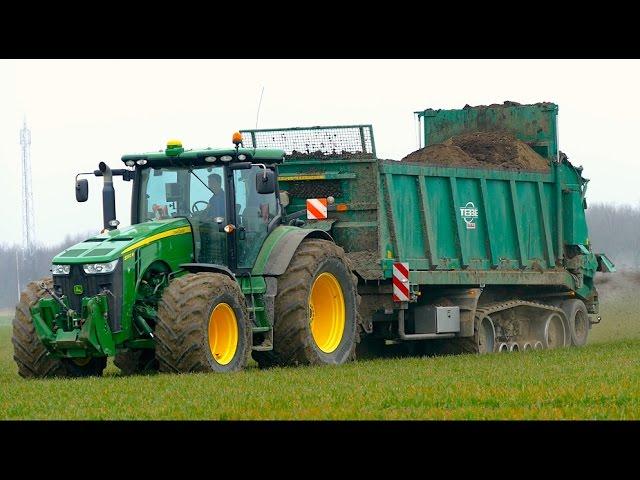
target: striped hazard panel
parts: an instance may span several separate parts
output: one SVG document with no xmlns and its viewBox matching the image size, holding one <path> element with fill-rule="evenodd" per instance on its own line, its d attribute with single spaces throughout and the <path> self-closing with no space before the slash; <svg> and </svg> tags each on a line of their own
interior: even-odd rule
<svg viewBox="0 0 640 480">
<path fill-rule="evenodd" d="M 409 282 L 409 265 L 405 262 L 398 262 L 393 264 L 393 302 L 410 301 Z"/>
<path fill-rule="evenodd" d="M 315 198 L 306 200 L 307 212 L 307 219 L 312 219 L 321 220 L 327 218 L 327 198 Z"/>
</svg>

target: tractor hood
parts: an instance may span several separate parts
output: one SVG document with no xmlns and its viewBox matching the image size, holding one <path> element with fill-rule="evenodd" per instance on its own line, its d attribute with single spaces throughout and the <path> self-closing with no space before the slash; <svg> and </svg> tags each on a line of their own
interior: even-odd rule
<svg viewBox="0 0 640 480">
<path fill-rule="evenodd" d="M 169 235 L 179 233 L 187 233 L 191 231 L 190 223 L 184 218 L 174 218 L 170 219 L 147 222 L 109 231 L 95 236 L 68 248 L 53 258 L 52 263 L 57 264 L 79 264 L 109 262 L 118 258 L 125 253 Z"/>
</svg>

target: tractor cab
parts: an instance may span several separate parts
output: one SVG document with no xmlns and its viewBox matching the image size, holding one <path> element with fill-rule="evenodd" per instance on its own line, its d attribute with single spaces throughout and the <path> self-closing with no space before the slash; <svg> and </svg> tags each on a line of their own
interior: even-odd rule
<svg viewBox="0 0 640 480">
<path fill-rule="evenodd" d="M 274 149 L 252 149 L 240 148 L 241 137 L 234 136 L 235 149 L 217 149 L 185 150 L 178 140 L 169 141 L 165 151 L 122 156 L 122 161 L 129 167 L 134 167 L 131 221 L 132 225 L 155 221 L 183 218 L 189 222 L 193 236 L 193 263 L 210 264 L 225 266 L 234 272 L 245 272 L 251 270 L 261 247 L 268 234 L 280 223 L 282 212 L 278 199 L 276 165 L 282 161 L 284 152 Z M 112 220 L 104 218 L 106 226 Z"/>
</svg>

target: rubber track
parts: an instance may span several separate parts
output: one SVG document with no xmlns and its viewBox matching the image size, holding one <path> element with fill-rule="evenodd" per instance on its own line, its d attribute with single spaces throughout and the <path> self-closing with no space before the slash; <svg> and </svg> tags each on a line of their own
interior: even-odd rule
<svg viewBox="0 0 640 480">
<path fill-rule="evenodd" d="M 564 320 L 566 316 L 562 309 L 549 305 L 536 302 L 521 300 L 510 300 L 503 302 L 498 302 L 482 306 L 477 308 L 475 313 L 474 330 L 474 335 L 470 337 L 454 338 L 450 343 L 457 348 L 455 353 L 478 353 L 477 336 L 477 332 L 476 328 L 480 320 L 489 315 L 498 312 L 522 306 L 527 306 L 557 312 L 561 314 Z"/>
<path fill-rule="evenodd" d="M 521 300 L 512 300 L 510 301 L 493 303 L 477 308 L 475 316 L 479 320 L 490 314 L 516 307 L 524 306 L 528 306 L 557 312 L 562 314 L 563 318 L 566 316 L 561 308 L 556 307 L 549 305 L 536 302 Z"/>
</svg>

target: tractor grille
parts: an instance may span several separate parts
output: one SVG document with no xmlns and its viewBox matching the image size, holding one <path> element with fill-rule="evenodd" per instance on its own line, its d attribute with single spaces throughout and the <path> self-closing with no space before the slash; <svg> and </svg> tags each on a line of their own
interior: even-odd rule
<svg viewBox="0 0 640 480">
<path fill-rule="evenodd" d="M 108 322 L 113 333 L 121 330 L 122 280 L 122 262 L 118 262 L 116 269 L 111 274 L 99 274 L 89 275 L 85 274 L 82 265 L 71 265 L 69 275 L 53 275 L 54 290 L 59 296 L 63 295 L 67 297 L 70 308 L 81 314 L 81 306 L 82 298 L 94 296 L 106 289 L 112 292 L 113 296 L 107 294 L 108 312 Z M 74 293 L 74 285 L 82 285 L 83 293 L 79 295 Z"/>
</svg>

